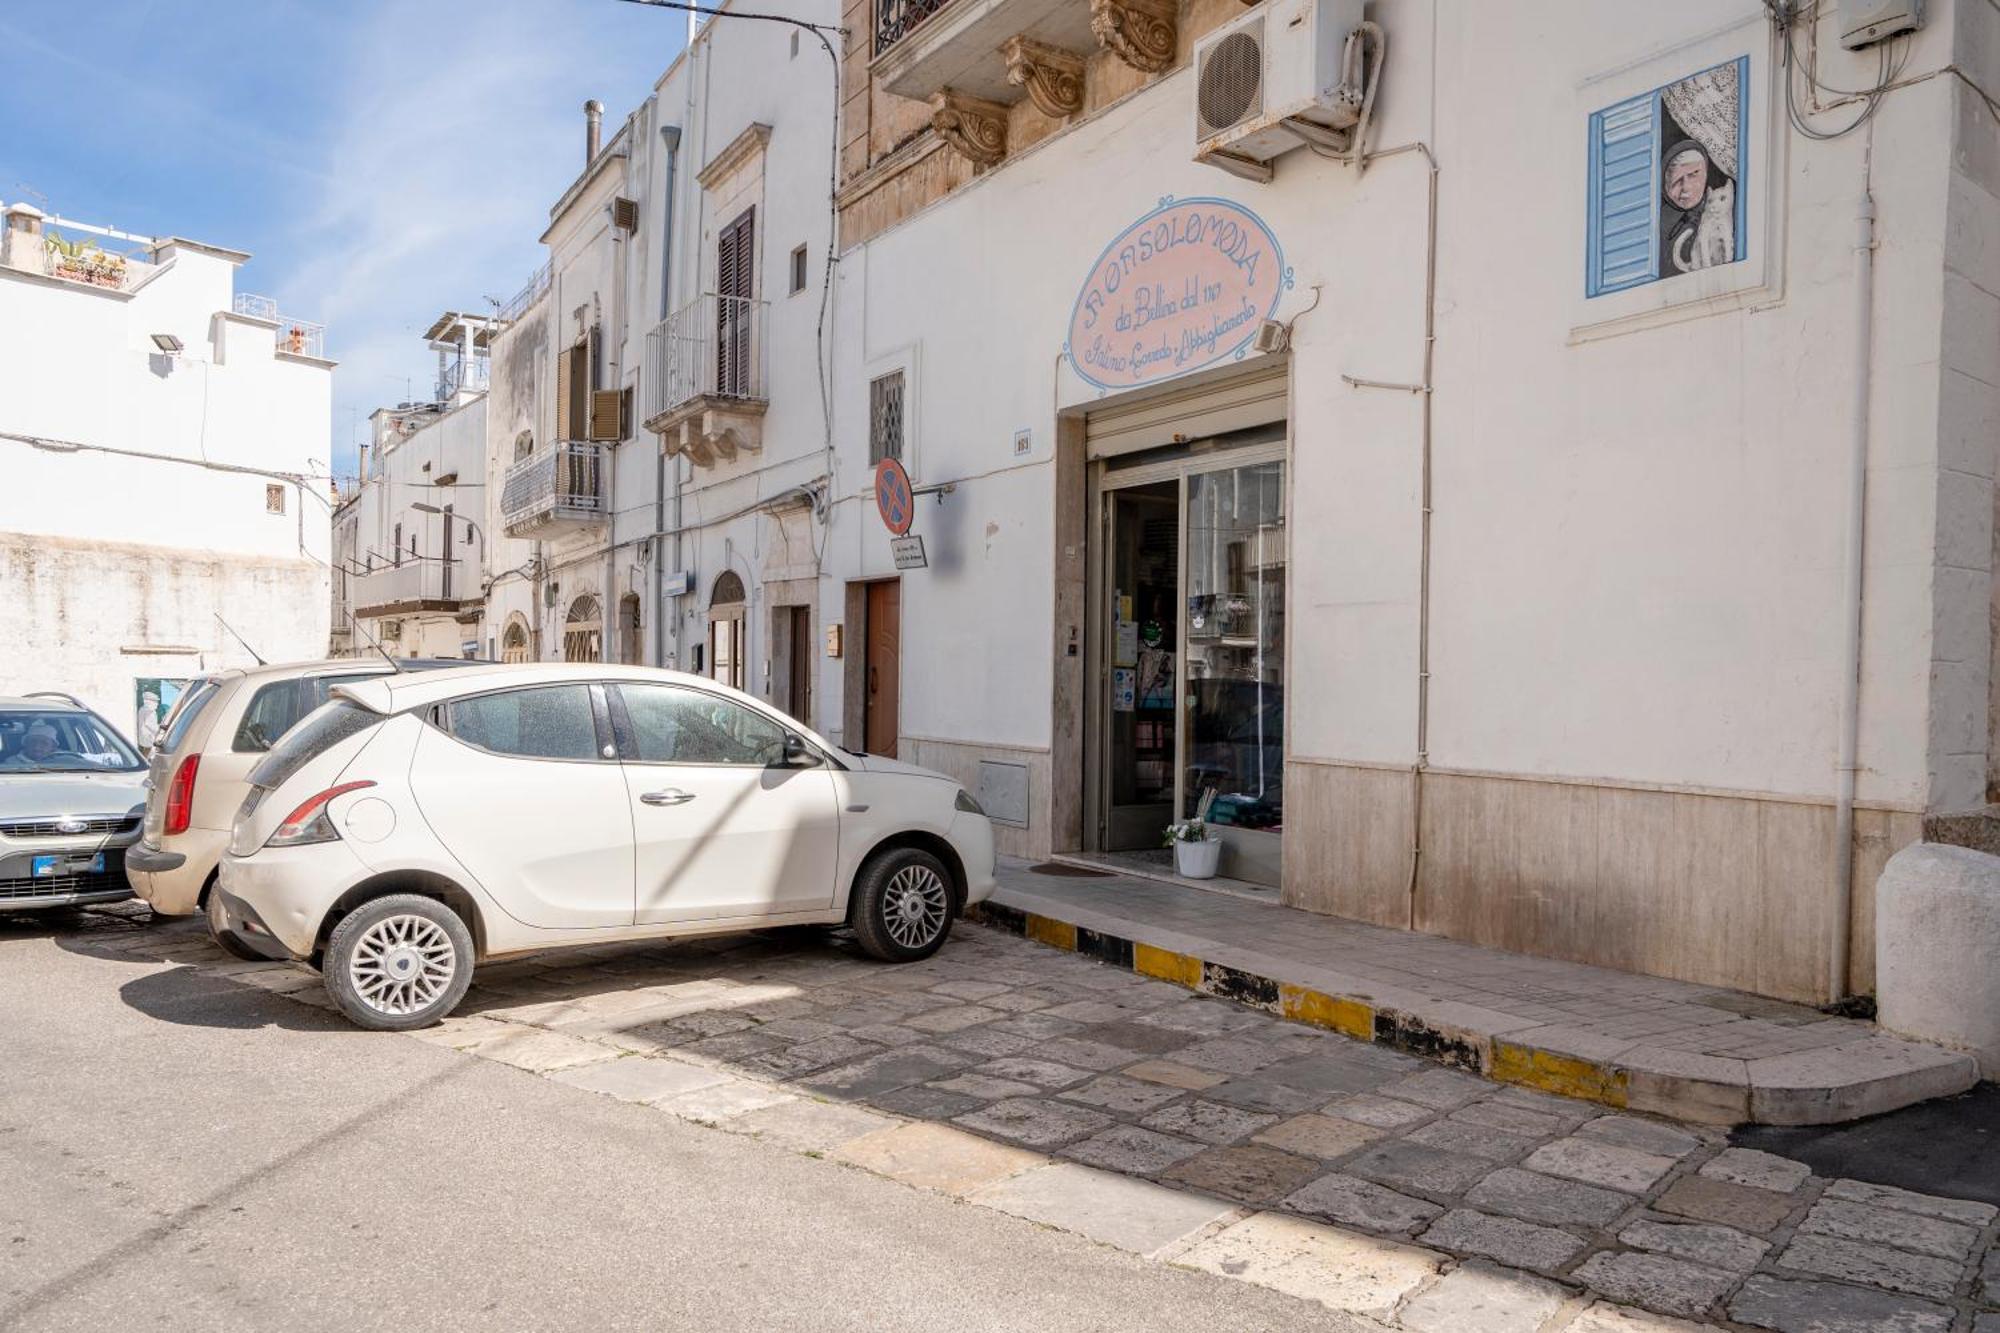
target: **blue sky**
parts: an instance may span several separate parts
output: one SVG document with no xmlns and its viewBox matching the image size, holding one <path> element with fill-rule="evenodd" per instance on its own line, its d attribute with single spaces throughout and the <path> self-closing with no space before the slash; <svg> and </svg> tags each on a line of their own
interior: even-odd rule
<svg viewBox="0 0 2000 1333">
<path fill-rule="evenodd" d="M 551 204 L 582 168 L 584 100 L 604 101 L 608 134 L 649 90 L 683 45 L 685 15 L 608 0 L 336 0 L 207 0 L 195 5 L 113 0 L 82 7 L 7 6 L 0 23 L 0 200 L 25 200 L 69 218 L 148 235 L 176 234 L 253 253 L 237 289 L 276 297 L 284 313 L 326 324 L 328 354 L 335 359 L 334 471 L 349 473 L 371 409 L 428 390 L 435 362 L 419 338 L 443 309 L 486 310 L 485 297 L 509 298 L 546 257 L 538 242 Z"/>
</svg>

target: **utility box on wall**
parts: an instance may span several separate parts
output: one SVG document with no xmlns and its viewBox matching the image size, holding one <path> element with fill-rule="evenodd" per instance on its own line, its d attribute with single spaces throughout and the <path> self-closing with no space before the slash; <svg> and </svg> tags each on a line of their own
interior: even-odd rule
<svg viewBox="0 0 2000 1333">
<path fill-rule="evenodd" d="M 1923 20 L 1923 0 L 1842 0 L 1838 16 L 1842 47 L 1851 50 L 1864 48 L 1921 27 Z"/>
<path fill-rule="evenodd" d="M 980 760 L 975 798 L 993 822 L 1023 828 L 1029 825 L 1030 785 L 1029 769 L 1026 764 L 1000 761 Z"/>
</svg>

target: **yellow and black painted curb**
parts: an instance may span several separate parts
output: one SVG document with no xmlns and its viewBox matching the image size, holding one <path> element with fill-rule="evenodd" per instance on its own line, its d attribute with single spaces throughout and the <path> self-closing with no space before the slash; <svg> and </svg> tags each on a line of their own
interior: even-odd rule
<svg viewBox="0 0 2000 1333">
<path fill-rule="evenodd" d="M 1233 1001 L 1357 1040 L 1380 1044 L 1498 1081 L 1623 1109 L 1629 1104 L 1631 1073 L 1616 1066 L 1457 1029 L 1376 1004 L 1369 996 L 1327 993 L 1191 955 L 1172 951 L 990 900 L 967 909 L 967 917 L 1008 932 L 1201 993 Z"/>
</svg>

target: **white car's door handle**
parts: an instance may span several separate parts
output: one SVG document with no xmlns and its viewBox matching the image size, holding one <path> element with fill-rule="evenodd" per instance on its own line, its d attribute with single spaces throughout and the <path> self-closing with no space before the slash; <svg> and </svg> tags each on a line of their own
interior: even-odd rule
<svg viewBox="0 0 2000 1333">
<path fill-rule="evenodd" d="M 641 802 L 652 806 L 670 806 L 683 804 L 696 798 L 693 794 L 677 788 L 669 788 L 664 790 L 645 793 L 640 796 Z"/>
</svg>

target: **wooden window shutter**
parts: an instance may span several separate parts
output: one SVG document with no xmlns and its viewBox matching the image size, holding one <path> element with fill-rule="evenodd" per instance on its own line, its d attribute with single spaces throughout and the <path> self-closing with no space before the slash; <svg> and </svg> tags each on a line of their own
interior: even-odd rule
<svg viewBox="0 0 2000 1333">
<path fill-rule="evenodd" d="M 718 238 L 717 293 L 723 297 L 750 298 L 754 293 L 754 205 L 729 224 Z"/>
<path fill-rule="evenodd" d="M 1588 174 L 1587 296 L 1592 297 L 1646 283 L 1659 277 L 1660 108 L 1657 94 L 1646 93 L 1593 114 L 1590 119 Z"/>
<path fill-rule="evenodd" d="M 567 354 L 567 392 L 559 406 L 566 409 L 563 416 L 563 438 L 571 440 L 588 440 L 592 366 L 594 343 L 587 341 L 573 346 Z"/>
<path fill-rule="evenodd" d="M 596 390 L 591 394 L 590 407 L 589 440 L 620 442 L 629 434 L 631 393 L 629 389 Z"/>
<path fill-rule="evenodd" d="M 717 262 L 716 345 L 714 393 L 731 397 L 747 397 L 752 387 L 750 306 L 754 291 L 754 261 L 755 209 L 753 205 L 725 227 L 718 239 Z"/>
<path fill-rule="evenodd" d="M 555 381 L 555 427 L 557 440 L 573 438 L 570 432 L 572 372 L 572 363 L 577 350 L 569 347 L 558 354 Z"/>
</svg>

